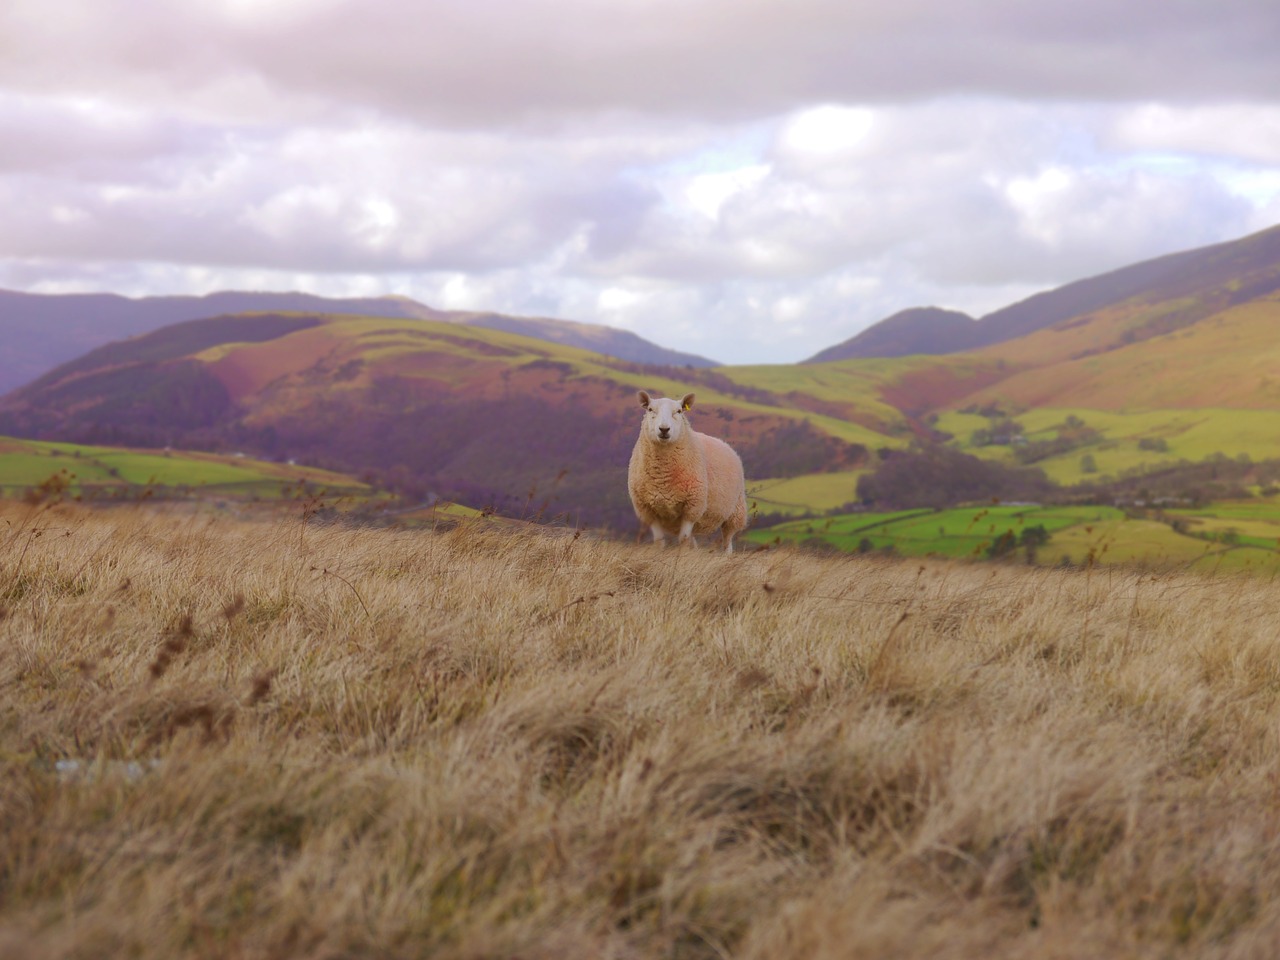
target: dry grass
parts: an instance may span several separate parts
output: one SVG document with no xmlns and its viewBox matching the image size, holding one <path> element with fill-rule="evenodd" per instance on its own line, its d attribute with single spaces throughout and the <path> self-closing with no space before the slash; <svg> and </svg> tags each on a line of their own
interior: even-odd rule
<svg viewBox="0 0 1280 960">
<path fill-rule="evenodd" d="M 26 957 L 817 957 L 1269 957 L 1280 940 L 1280 588 L 1267 582 L 805 556 L 786 552 L 723 556 L 472 525 L 436 533 L 354 530 L 124 509 L 97 513 L 6 506 L 0 518 L 0 955 Z"/>
</svg>

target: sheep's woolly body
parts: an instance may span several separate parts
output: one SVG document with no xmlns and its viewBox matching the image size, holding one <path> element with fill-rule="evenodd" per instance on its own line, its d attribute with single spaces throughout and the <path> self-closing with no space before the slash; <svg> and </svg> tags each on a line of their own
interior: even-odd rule
<svg viewBox="0 0 1280 960">
<path fill-rule="evenodd" d="M 647 412 L 631 456 L 628 476 L 630 496 L 638 518 L 650 528 L 656 542 L 668 534 L 684 540 L 721 531 L 728 553 L 732 551 L 732 538 L 748 524 L 743 467 L 737 454 L 725 441 L 694 431 L 683 415 L 693 403 L 692 393 L 681 402 L 640 394 L 640 400 Z"/>
</svg>

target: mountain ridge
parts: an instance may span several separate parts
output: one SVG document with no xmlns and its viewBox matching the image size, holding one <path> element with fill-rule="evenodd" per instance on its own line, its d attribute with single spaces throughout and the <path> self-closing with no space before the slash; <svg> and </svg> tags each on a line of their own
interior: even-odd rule
<svg viewBox="0 0 1280 960">
<path fill-rule="evenodd" d="M 440 310 L 399 295 L 359 298 L 331 298 L 302 292 L 220 291 L 199 296 L 173 295 L 132 298 L 113 293 L 41 294 L 0 289 L 0 336 L 5 344 L 5 362 L 0 367 L 0 396 L 28 384 L 50 370 L 96 347 L 181 322 L 244 313 L 306 312 L 439 321 L 501 329 L 584 348 L 630 362 L 714 367 L 717 361 L 664 347 L 630 332 L 595 324 L 549 318 L 511 316 L 493 312 Z"/>
<path fill-rule="evenodd" d="M 908 356 L 922 352 L 917 344 L 928 340 L 938 353 L 960 352 L 968 348 L 972 341 L 971 327 L 978 321 L 966 313 L 937 307 L 917 307 L 900 311 L 884 319 L 851 339 L 827 348 L 800 362 L 808 364 L 839 361 L 849 359 Z"/>
<path fill-rule="evenodd" d="M 802 362 L 811 363 L 920 354 L 937 355 L 973 351 L 1027 335 L 1139 297 L 1170 300 L 1225 283 L 1240 282 L 1237 297 L 1257 296 L 1280 288 L 1280 225 L 1233 240 L 1164 255 L 1072 282 L 1039 293 L 973 320 L 968 328 L 955 322 L 965 314 L 933 308 L 912 308 L 895 313 L 845 341 L 829 347 Z"/>
</svg>

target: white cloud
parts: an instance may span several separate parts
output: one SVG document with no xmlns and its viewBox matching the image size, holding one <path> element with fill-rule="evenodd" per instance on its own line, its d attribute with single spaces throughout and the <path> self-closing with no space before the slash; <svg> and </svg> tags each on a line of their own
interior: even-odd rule
<svg viewBox="0 0 1280 960">
<path fill-rule="evenodd" d="M 827 160 L 836 159 L 851 161 L 863 150 L 874 123 L 874 112 L 866 108 L 835 105 L 824 105 L 799 111 L 787 121 L 779 137 L 779 147 L 783 153 L 805 157 L 816 156 Z"/>
<path fill-rule="evenodd" d="M 1268 164 L 1280 164 L 1280 104 L 1231 103 L 1208 106 L 1184 106 L 1154 103 L 1148 103 L 1119 111 L 1108 135 L 1114 148 L 1137 153 L 1155 153 L 1178 156 L 1194 155 Z"/>
<path fill-rule="evenodd" d="M 725 204 L 734 197 L 759 185 L 770 174 L 769 164 L 753 164 L 731 170 L 699 174 L 691 177 L 684 191 L 689 206 L 710 220 L 718 220 Z"/>
<path fill-rule="evenodd" d="M 605 314 L 624 314 L 633 308 L 643 303 L 646 299 L 645 295 L 635 290 L 622 287 L 611 286 L 601 290 L 597 299 L 598 309 Z"/>
</svg>

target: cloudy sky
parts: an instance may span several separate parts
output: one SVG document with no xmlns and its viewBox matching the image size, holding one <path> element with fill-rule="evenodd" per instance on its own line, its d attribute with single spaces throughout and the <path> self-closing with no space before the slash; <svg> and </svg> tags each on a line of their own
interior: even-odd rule
<svg viewBox="0 0 1280 960">
<path fill-rule="evenodd" d="M 1042 289 L 1171 251 L 1229 240 L 1280 222 L 1280 7 L 1274 0 L 1166 0 L 1148 5 L 1101 0 L 120 0 L 5 0 L 0 12 L 0 287 L 40 292 L 201 293 L 223 288 L 297 290 L 336 295 L 405 294 L 437 307 L 486 309 L 608 323 L 672 347 L 735 363 L 797 361 L 904 307 L 933 304 L 982 314 Z"/>
</svg>

